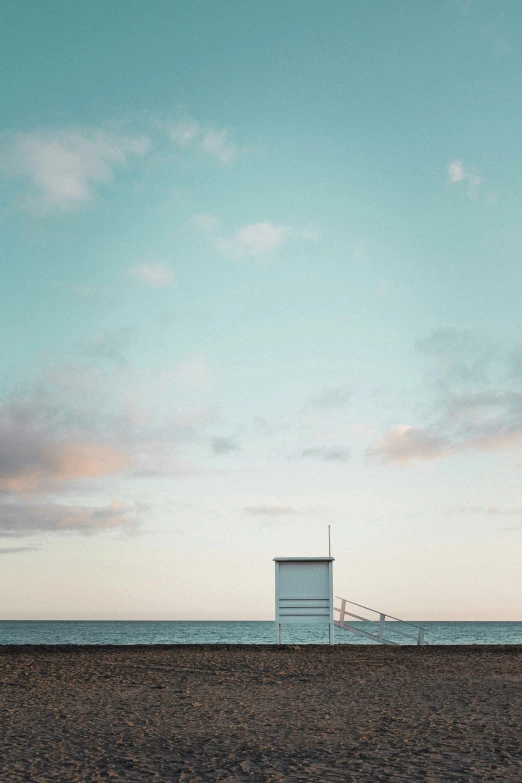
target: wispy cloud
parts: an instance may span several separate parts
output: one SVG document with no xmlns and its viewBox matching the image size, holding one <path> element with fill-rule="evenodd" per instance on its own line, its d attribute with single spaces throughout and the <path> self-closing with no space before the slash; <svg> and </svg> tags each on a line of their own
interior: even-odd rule
<svg viewBox="0 0 522 783">
<path fill-rule="evenodd" d="M 307 242 L 314 242 L 320 239 L 318 232 L 310 230 L 301 230 L 268 221 L 263 221 L 256 223 L 250 223 L 239 228 L 229 237 L 220 236 L 217 240 L 217 249 L 237 259 L 260 257 L 269 255 L 278 250 L 281 246 L 289 241 L 301 240 Z"/>
<path fill-rule="evenodd" d="M 309 402 L 305 406 L 304 410 L 331 411 L 341 409 L 345 407 L 349 401 L 352 395 L 352 388 L 345 386 L 341 386 L 327 389 L 311 398 Z"/>
<path fill-rule="evenodd" d="M 477 505 L 462 505 L 460 506 L 453 506 L 446 509 L 440 512 L 440 516 L 448 516 L 471 515 L 476 515 L 481 514 L 485 512 L 486 508 L 485 506 Z"/>
<path fill-rule="evenodd" d="M 469 428 L 445 437 L 440 431 L 407 425 L 401 425 L 393 427 L 383 434 L 368 451 L 369 455 L 381 458 L 384 462 L 406 463 L 417 460 L 431 460 L 450 456 L 462 452 L 489 452 L 503 449 L 518 448 L 522 443 L 522 422 L 518 421 L 503 420 L 502 412 L 497 410 L 492 421 L 477 421 L 475 428 Z"/>
<path fill-rule="evenodd" d="M 515 369 L 512 365 L 510 352 L 479 339 L 466 330 L 458 330 L 453 327 L 444 327 L 417 343 L 418 352 L 431 360 L 430 386 L 434 397 L 434 406 L 439 415 L 432 423 L 421 425 L 403 424 L 389 428 L 369 450 L 369 454 L 386 462 L 405 464 L 417 460 L 431 460 L 466 452 L 485 452 L 518 447 L 522 444 L 522 394 Z"/>
<path fill-rule="evenodd" d="M 169 286 L 174 282 L 175 276 L 174 272 L 164 263 L 158 263 L 154 264 L 143 264 L 134 266 L 129 271 L 130 275 L 136 280 L 143 283 L 150 288 L 161 288 Z"/>
<path fill-rule="evenodd" d="M 76 403 L 76 408 L 71 406 L 63 397 L 37 387 L 31 394 L 17 393 L 0 405 L 0 493 L 21 495 L 64 490 L 65 485 L 82 480 L 115 475 L 127 472 L 133 459 L 123 442 L 119 442 L 116 433 L 107 434 L 107 421 L 103 412 L 97 410 L 96 402 L 92 403 L 92 409 L 81 407 L 82 392 L 76 388 L 64 390 Z"/>
<path fill-rule="evenodd" d="M 28 187 L 26 203 L 29 208 L 42 211 L 68 211 L 91 201 L 98 186 L 112 182 L 116 168 L 125 166 L 132 157 L 145 155 L 151 143 L 147 136 L 128 135 L 100 129 L 80 128 L 72 130 L 59 129 L 46 131 L 5 135 L 0 144 L 0 167 L 4 173 L 24 180 Z"/>
<path fill-rule="evenodd" d="M 486 180 L 478 174 L 477 170 L 468 168 L 461 160 L 452 160 L 448 167 L 448 179 L 451 184 L 466 183 L 466 188 L 467 194 L 470 199 L 477 199 L 481 187 Z"/>
<path fill-rule="evenodd" d="M 182 150 L 209 156 L 214 158 L 224 165 L 232 163 L 244 150 L 230 139 L 230 131 L 226 128 L 220 129 L 204 125 L 188 116 L 176 122 L 167 125 L 167 130 L 171 141 Z"/>
<path fill-rule="evenodd" d="M 233 439 L 229 437 L 217 436 L 211 439 L 211 449 L 214 454 L 224 454 L 239 450 L 239 446 L 237 442 Z"/>
<path fill-rule="evenodd" d="M 380 458 L 385 462 L 404 464 L 417 460 L 432 460 L 465 452 L 488 452 L 511 448 L 518 448 L 522 443 L 522 399 L 518 399 L 515 406 L 504 404 L 501 400 L 486 407 L 483 413 L 476 413 L 473 422 L 466 422 L 466 410 L 459 416 L 446 415 L 432 428 L 417 427 L 409 425 L 394 426 L 384 433 L 368 451 L 368 455 Z"/>
<path fill-rule="evenodd" d="M 292 515 L 298 513 L 297 509 L 290 506 L 274 505 L 255 505 L 253 506 L 247 506 L 243 509 L 246 514 L 253 516 L 275 516 Z"/>
<path fill-rule="evenodd" d="M 31 551 L 37 551 L 39 547 L 25 546 L 21 546 L 19 547 L 0 547 L 0 555 L 9 554 L 19 553 Z"/>
<path fill-rule="evenodd" d="M 113 501 L 108 507 L 75 506 L 53 503 L 55 504 L 8 502 L 0 501 L 0 537 L 17 537 L 28 536 L 44 532 L 77 532 L 86 534 L 124 528 L 136 520 L 136 508 L 125 505 L 119 501 Z"/>
<path fill-rule="evenodd" d="M 437 329 L 426 337 L 416 342 L 415 349 L 433 362 L 432 377 L 437 386 L 452 387 L 456 385 L 482 383 L 486 381 L 491 362 L 495 357 L 495 346 L 491 342 L 477 336 L 467 329 L 457 328 L 451 325 L 446 325 Z"/>
<path fill-rule="evenodd" d="M 195 215 L 194 215 L 191 221 L 192 225 L 197 229 L 205 233 L 211 233 L 217 230 L 220 221 L 216 216 L 210 213 L 200 213 Z"/>
<path fill-rule="evenodd" d="M 132 327 L 125 326 L 117 329 L 107 329 L 99 331 L 83 343 L 81 350 L 83 354 L 98 361 L 103 361 L 115 364 L 121 367 L 128 366 L 127 351 L 135 336 L 135 333 Z"/>
<path fill-rule="evenodd" d="M 522 517 L 522 508 L 504 508 L 496 506 L 488 506 L 485 512 L 489 515 L 496 516 L 518 516 Z"/>
<path fill-rule="evenodd" d="M 154 478 L 165 476 L 198 475 L 204 472 L 192 463 L 187 453 L 193 443 L 200 449 L 210 442 L 212 431 L 219 419 L 214 409 L 204 408 L 177 411 L 171 403 L 164 407 L 160 399 L 156 411 L 126 404 L 122 394 L 122 384 L 138 382 L 140 376 L 133 367 L 105 363 L 101 369 L 79 366 L 80 377 L 76 378 L 76 367 L 55 368 L 46 381 L 42 374 L 37 383 L 25 391 L 18 388 L 0 403 L 0 535 L 9 536 L 62 531 L 99 532 L 109 529 L 133 530 L 145 511 L 132 496 L 131 482 L 135 479 Z M 119 494 L 118 481 L 126 480 L 126 503 L 108 502 L 108 498 Z M 214 444 L 215 449 L 222 452 L 230 445 L 217 439 Z M 178 367 L 173 369 L 174 377 L 180 382 Z"/>
<path fill-rule="evenodd" d="M 299 454 L 302 458 L 319 460 L 329 462 L 345 462 L 350 460 L 351 454 L 349 449 L 341 447 L 309 447 L 300 450 Z"/>
<path fill-rule="evenodd" d="M 218 128 L 187 117 L 172 121 L 140 116 L 126 122 L 104 123 L 97 127 L 60 127 L 41 130 L 0 134 L 0 173 L 25 184 L 21 206 L 38 213 L 68 212 L 84 207 L 93 201 L 98 191 L 114 181 L 117 171 L 123 169 L 133 161 L 147 155 L 155 148 L 164 148 L 166 137 L 184 157 L 196 155 L 228 165 L 248 150 L 234 141 L 228 128 Z M 143 132 L 126 131 L 139 126 Z"/>
<path fill-rule="evenodd" d="M 470 505 L 466 506 L 461 506 L 451 507 L 441 512 L 441 516 L 453 516 L 470 515 L 477 516 L 479 515 L 493 517 L 499 517 L 503 518 L 508 517 L 522 518 L 522 507 L 516 508 L 505 508 L 492 505 L 488 506 L 484 505 Z M 522 530 L 522 525 L 515 525 L 502 528 L 502 531 L 517 531 Z"/>
<path fill-rule="evenodd" d="M 219 238 L 217 245 L 220 250 L 230 254 L 233 258 L 258 257 L 272 253 L 290 236 L 290 227 L 276 224 L 267 221 L 248 224 L 238 229 L 228 238 Z"/>
</svg>

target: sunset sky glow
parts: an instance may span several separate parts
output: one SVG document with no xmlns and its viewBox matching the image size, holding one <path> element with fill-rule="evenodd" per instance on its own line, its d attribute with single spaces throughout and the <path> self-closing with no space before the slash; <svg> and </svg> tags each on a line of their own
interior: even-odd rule
<svg viewBox="0 0 522 783">
<path fill-rule="evenodd" d="M 267 619 L 273 618 L 273 556 L 327 555 L 327 524 L 332 525 L 336 593 L 407 619 L 521 620 L 522 510 L 522 159 L 520 155 L 522 5 L 481 0 L 444 0 L 434 3 L 352 0 L 136 2 L 7 0 L 0 46 L 4 77 L 0 88 L 1 374 L 0 397 L 0 587 L 3 619 Z"/>
</svg>

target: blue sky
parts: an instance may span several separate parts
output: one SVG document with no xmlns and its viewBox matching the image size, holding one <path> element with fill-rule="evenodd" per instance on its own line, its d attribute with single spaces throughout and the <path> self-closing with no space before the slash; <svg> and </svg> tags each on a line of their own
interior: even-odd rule
<svg viewBox="0 0 522 783">
<path fill-rule="evenodd" d="M 0 436 L 0 578 L 5 618 L 268 619 L 273 616 L 273 556 L 325 554 L 328 523 L 333 527 L 336 592 L 408 619 L 521 619 L 519 581 L 522 526 L 522 321 L 520 103 L 522 11 L 515 3 L 445 0 L 441 2 L 197 2 L 18 2 L 9 2 L 0 45 L 4 77 L 0 91 L 0 229 L 2 238 Z"/>
</svg>

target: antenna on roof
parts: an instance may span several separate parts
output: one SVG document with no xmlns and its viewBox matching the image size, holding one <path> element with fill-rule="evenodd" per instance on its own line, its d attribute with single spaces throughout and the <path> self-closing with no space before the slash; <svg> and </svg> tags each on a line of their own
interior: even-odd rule
<svg viewBox="0 0 522 783">
<path fill-rule="evenodd" d="M 331 528 L 329 524 L 328 526 L 328 541 L 329 557 L 331 557 Z"/>
</svg>

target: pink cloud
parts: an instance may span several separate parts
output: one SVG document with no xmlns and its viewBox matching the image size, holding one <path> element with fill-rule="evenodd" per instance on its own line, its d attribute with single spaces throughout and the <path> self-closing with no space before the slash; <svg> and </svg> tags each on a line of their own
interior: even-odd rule
<svg viewBox="0 0 522 783">
<path fill-rule="evenodd" d="M 400 464 L 404 465 L 415 460 L 434 460 L 453 455 L 460 452 L 489 452 L 517 446 L 522 442 L 522 431 L 504 432 L 492 432 L 451 441 L 431 433 L 427 429 L 413 427 L 408 425 L 400 425 L 391 428 L 378 439 L 374 446 L 368 450 L 368 454 L 379 458 L 384 462 Z"/>
<path fill-rule="evenodd" d="M 369 451 L 370 455 L 375 456 L 386 462 L 405 464 L 415 459 L 428 460 L 437 459 L 446 453 L 447 447 L 443 440 L 432 435 L 426 429 L 405 425 L 400 425 L 391 428 L 381 436 Z"/>
<path fill-rule="evenodd" d="M 0 474 L 0 491 L 20 493 L 38 490 L 54 484 L 60 484 L 77 479 L 90 478 L 122 472 L 130 463 L 130 455 L 115 446 L 84 442 L 49 445 L 44 448 L 31 460 L 24 464 L 10 468 L 6 466 Z"/>
</svg>

